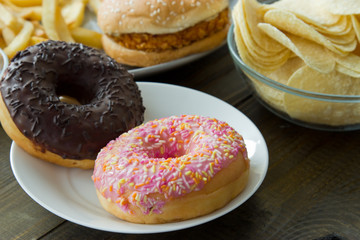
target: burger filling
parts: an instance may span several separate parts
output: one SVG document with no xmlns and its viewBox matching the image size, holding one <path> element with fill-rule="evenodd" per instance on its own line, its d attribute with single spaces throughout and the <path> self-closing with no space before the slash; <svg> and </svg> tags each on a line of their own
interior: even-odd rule
<svg viewBox="0 0 360 240">
<path fill-rule="evenodd" d="M 226 9 L 217 15 L 218 16 L 208 21 L 204 21 L 197 24 L 193 26 L 176 33 L 168 34 L 162 34 L 154 35 L 146 33 L 141 33 L 123 34 L 117 37 L 113 37 L 117 43 L 127 48 L 132 49 L 150 52 L 158 52 L 166 50 L 172 50 L 181 48 L 190 45 L 195 42 L 206 38 L 224 29 L 228 25 L 229 21 L 229 11 L 230 10 Z"/>
</svg>

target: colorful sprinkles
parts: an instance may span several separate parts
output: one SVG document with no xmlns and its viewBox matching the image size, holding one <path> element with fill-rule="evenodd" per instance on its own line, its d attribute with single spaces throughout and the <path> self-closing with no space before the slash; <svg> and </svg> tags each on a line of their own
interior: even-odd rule
<svg viewBox="0 0 360 240">
<path fill-rule="evenodd" d="M 166 201 L 201 189 L 223 168 L 227 167 L 238 154 L 242 154 L 244 158 L 248 159 L 246 148 L 242 136 L 226 123 L 213 118 L 191 115 L 183 115 L 159 119 L 145 123 L 133 129 L 107 144 L 100 152 L 96 160 L 92 178 L 96 187 L 107 200 L 115 202 L 123 211 L 129 211 L 129 204 L 138 206 L 144 214 L 159 213 Z"/>
</svg>

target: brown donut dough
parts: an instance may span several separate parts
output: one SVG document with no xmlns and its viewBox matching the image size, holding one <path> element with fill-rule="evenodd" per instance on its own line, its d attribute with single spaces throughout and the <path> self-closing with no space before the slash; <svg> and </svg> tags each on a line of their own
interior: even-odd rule
<svg viewBox="0 0 360 240">
<path fill-rule="evenodd" d="M 130 73 L 121 65 L 101 51 L 80 44 L 55 41 L 48 41 L 30 47 L 18 53 L 11 61 L 0 83 L 0 121 L 7 134 L 21 147 L 35 157 L 63 166 L 69 167 L 92 168 L 98 152 L 107 142 L 143 122 L 145 109 L 143 105 L 140 92 Z M 60 96 L 68 96 L 76 99 L 81 105 L 60 101 Z"/>
</svg>

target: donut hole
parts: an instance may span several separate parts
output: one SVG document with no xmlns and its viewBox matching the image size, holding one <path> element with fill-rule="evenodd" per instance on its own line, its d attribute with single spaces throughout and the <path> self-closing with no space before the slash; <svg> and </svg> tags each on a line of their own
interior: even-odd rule
<svg viewBox="0 0 360 240">
<path fill-rule="evenodd" d="M 163 145 L 155 151 L 152 153 L 153 157 L 158 159 L 160 160 L 165 159 L 169 159 L 182 157 L 186 155 L 189 155 L 190 151 L 190 150 L 189 146 L 184 146 L 183 144 L 179 144 L 169 147 L 169 143 L 165 143 L 167 144 L 167 147 L 164 146 L 166 145 Z"/>
<path fill-rule="evenodd" d="M 142 150 L 142 152 L 146 153 L 147 158 L 150 158 L 154 160 L 155 161 L 162 161 L 165 159 L 173 159 L 177 158 L 182 157 L 189 154 L 189 151 L 184 149 L 179 149 L 167 146 L 165 146 L 169 144 L 167 143 L 166 143 L 162 145 L 151 149 L 152 150 L 149 149 L 145 146 Z"/>
<path fill-rule="evenodd" d="M 74 83 L 69 83 L 64 81 L 60 81 L 61 83 L 56 87 L 55 92 L 56 90 L 56 95 L 58 96 L 60 101 L 63 102 L 70 104 L 79 105 L 85 105 L 90 103 L 94 96 L 94 93 L 85 87 L 83 86 L 78 85 Z"/>
</svg>

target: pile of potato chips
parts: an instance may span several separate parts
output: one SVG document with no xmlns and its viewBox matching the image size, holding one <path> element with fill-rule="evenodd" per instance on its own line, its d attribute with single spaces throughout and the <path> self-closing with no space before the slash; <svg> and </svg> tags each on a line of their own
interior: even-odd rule
<svg viewBox="0 0 360 240">
<path fill-rule="evenodd" d="M 60 40 L 70 42 L 79 42 L 92 47 L 102 48 L 101 39 L 101 34 L 92 30 L 81 27 L 84 17 L 85 10 L 88 4 L 96 12 L 100 0 L 11 0 L 0 0 L 0 46 L 10 59 L 19 51 L 24 49 L 29 46 L 49 39 L 56 40 Z"/>
<path fill-rule="evenodd" d="M 255 0 L 239 0 L 233 9 L 234 33 L 236 45 L 240 56 L 245 63 L 254 70 L 278 82 L 291 87 L 312 92 L 330 95 L 360 95 L 360 0 L 282 0 L 269 4 L 261 4 Z M 329 99 L 323 101 L 284 92 L 273 88 L 251 78 L 257 91 L 263 100 L 278 110 L 286 113 L 292 118 L 307 122 L 335 126 L 347 125 L 360 123 L 360 107 L 359 96 L 352 102 L 339 102 Z"/>
</svg>

